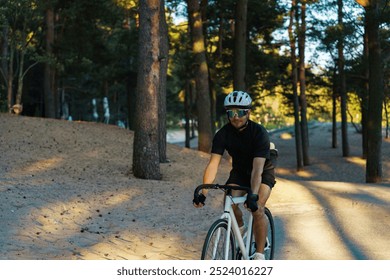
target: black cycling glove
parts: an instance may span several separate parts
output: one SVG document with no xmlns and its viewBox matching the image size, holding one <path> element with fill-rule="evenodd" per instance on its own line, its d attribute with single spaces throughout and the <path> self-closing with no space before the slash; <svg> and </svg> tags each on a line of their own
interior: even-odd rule
<svg viewBox="0 0 390 280">
<path fill-rule="evenodd" d="M 254 212 L 258 210 L 258 206 L 257 203 L 259 196 L 255 194 L 250 194 L 252 195 L 248 196 L 245 202 L 247 208 L 248 208 L 252 211 L 250 212 Z"/>
<path fill-rule="evenodd" d="M 197 205 L 199 205 L 199 203 L 202 203 L 204 206 L 205 204 L 206 197 L 205 197 L 202 192 L 201 194 L 197 195 L 194 196 L 193 203 Z"/>
</svg>

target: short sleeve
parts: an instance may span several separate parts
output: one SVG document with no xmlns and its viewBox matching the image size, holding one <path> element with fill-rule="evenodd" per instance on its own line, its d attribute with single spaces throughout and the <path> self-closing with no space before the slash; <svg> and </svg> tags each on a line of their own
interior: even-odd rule
<svg viewBox="0 0 390 280">
<path fill-rule="evenodd" d="M 223 155 L 224 152 L 226 147 L 226 133 L 224 128 L 220 129 L 215 135 L 213 139 L 211 153 L 220 154 L 218 155 Z"/>
<path fill-rule="evenodd" d="M 268 159 L 270 158 L 270 143 L 269 136 L 267 131 L 263 126 L 259 126 L 259 128 L 254 135 L 254 144 L 253 157 L 260 157 Z"/>
</svg>

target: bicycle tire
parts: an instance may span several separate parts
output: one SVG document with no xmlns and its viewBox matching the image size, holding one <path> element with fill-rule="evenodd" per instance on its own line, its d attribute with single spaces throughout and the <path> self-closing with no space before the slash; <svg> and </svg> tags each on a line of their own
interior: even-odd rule
<svg viewBox="0 0 390 280">
<path fill-rule="evenodd" d="M 264 250 L 266 260 L 273 260 L 274 256 L 275 242 L 275 230 L 273 218 L 271 211 L 267 208 L 265 208 L 265 214 L 268 220 L 267 238 L 267 242 L 265 246 L 265 252 Z"/>
<path fill-rule="evenodd" d="M 204 260 L 224 260 L 225 245 L 226 239 L 226 235 L 228 231 L 228 222 L 224 219 L 219 219 L 214 222 L 210 228 L 206 237 L 203 245 L 201 259 Z M 235 253 L 235 238 L 232 230 L 230 235 L 229 254 L 229 259 L 234 261 Z"/>
<path fill-rule="evenodd" d="M 274 255 L 275 241 L 274 223 L 272 215 L 269 209 L 266 206 L 265 211 L 265 215 L 268 221 L 267 232 L 266 242 L 264 250 L 265 259 L 268 260 L 273 260 Z M 249 254 L 251 260 L 256 251 L 256 244 L 253 232 L 253 223 L 252 225 L 252 229 L 250 247 L 250 252 Z"/>
</svg>

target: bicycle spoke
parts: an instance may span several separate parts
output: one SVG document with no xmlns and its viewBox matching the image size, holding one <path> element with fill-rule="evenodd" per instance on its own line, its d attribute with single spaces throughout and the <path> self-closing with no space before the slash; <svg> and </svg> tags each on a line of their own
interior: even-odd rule
<svg viewBox="0 0 390 280">
<path fill-rule="evenodd" d="M 221 260 L 225 259 L 224 252 L 225 254 L 225 248 L 228 244 L 226 244 L 227 230 L 227 222 L 224 220 L 217 220 L 211 227 L 206 238 L 203 248 L 202 253 L 202 259 L 207 260 Z M 232 234 L 229 241 L 229 252 L 228 259 L 234 259 L 234 238 Z"/>
</svg>

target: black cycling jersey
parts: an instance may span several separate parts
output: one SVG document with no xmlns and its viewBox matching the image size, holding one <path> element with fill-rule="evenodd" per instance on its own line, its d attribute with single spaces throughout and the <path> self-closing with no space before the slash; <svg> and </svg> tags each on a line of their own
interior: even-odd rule
<svg viewBox="0 0 390 280">
<path fill-rule="evenodd" d="M 229 123 L 224 126 L 218 131 L 214 137 L 211 152 L 217 154 L 223 155 L 224 151 L 226 150 L 232 158 L 232 168 L 243 175 L 248 175 L 252 172 L 253 160 L 256 157 L 267 158 L 264 168 L 265 170 L 273 167 L 270 161 L 270 142 L 267 130 L 261 125 L 249 120 L 246 128 L 240 131 L 235 128 Z"/>
</svg>

